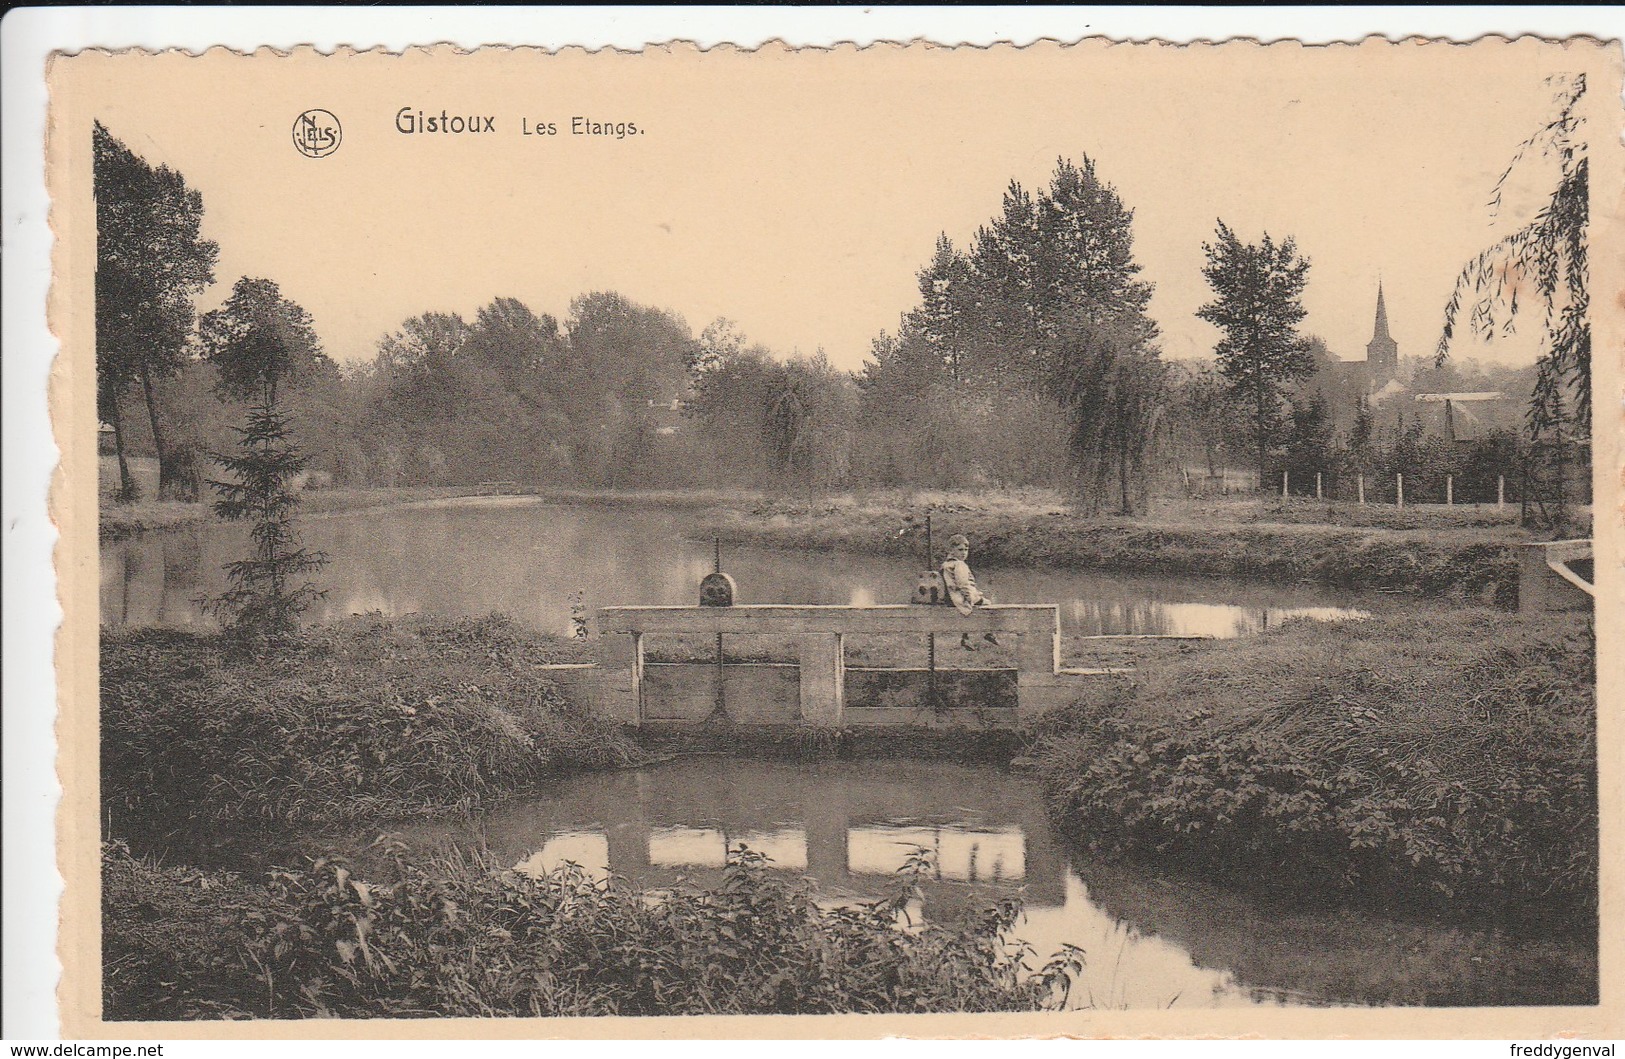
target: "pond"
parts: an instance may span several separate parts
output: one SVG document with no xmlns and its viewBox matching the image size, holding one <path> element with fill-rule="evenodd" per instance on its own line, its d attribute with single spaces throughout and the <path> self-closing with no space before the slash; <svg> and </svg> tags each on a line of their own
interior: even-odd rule
<svg viewBox="0 0 1625 1059">
<path fill-rule="evenodd" d="M 714 557 L 709 541 L 691 539 L 690 519 L 682 510 L 563 506 L 526 498 L 466 498 L 454 501 L 306 517 L 300 525 L 304 543 L 331 558 L 317 578 L 327 594 L 310 616 L 321 621 L 374 610 L 390 616 L 419 612 L 471 617 L 500 611 L 540 631 L 569 634 L 573 607 L 692 604 Z M 1357 615 L 1371 600 L 1322 587 L 977 566 L 978 583 L 999 602 L 1051 602 L 1060 605 L 1063 633 L 1083 635 L 1128 634 L 1230 637 L 1245 635 L 1295 616 L 1334 619 Z M 223 591 L 222 565 L 247 554 L 243 528 L 206 522 L 145 534 L 101 546 L 101 620 L 112 625 L 188 625 L 207 621 L 197 600 Z M 723 549 L 723 567 L 737 579 L 741 602 L 866 605 L 906 602 L 924 561 L 898 557 L 732 545 Z"/>
<path fill-rule="evenodd" d="M 728 847 L 742 844 L 769 855 L 778 868 L 808 876 L 831 902 L 873 899 L 888 892 L 905 857 L 922 847 L 936 864 L 917 913 L 944 923 L 1005 897 L 1021 898 L 1025 911 L 1016 934 L 1032 947 L 1035 967 L 1068 943 L 1084 948 L 1087 968 L 1072 997 L 1077 1006 L 1122 1009 L 1393 1003 L 1458 1004 L 1560 1002 L 1587 978 L 1578 947 L 1506 938 L 1495 932 L 1352 911 L 1273 908 L 1194 879 L 1171 877 L 1073 852 L 1047 825 L 1038 781 L 999 767 L 916 760 L 792 762 L 698 755 L 639 770 L 583 774 L 551 781 L 539 796 L 483 814 L 418 822 L 304 842 L 306 848 L 338 846 L 367 871 L 369 857 L 382 859 L 380 835 L 401 840 L 419 854 L 449 848 L 486 850 L 502 864 L 537 874 L 573 862 L 600 877 L 612 872 L 638 886 L 656 889 L 717 880 Z"/>
</svg>

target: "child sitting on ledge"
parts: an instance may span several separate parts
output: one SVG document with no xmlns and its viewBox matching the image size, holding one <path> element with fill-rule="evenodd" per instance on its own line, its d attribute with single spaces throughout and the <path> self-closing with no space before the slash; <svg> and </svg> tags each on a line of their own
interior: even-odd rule
<svg viewBox="0 0 1625 1059">
<path fill-rule="evenodd" d="M 970 616 L 976 607 L 991 605 L 993 600 L 980 591 L 975 582 L 974 576 L 968 564 L 969 544 L 968 538 L 962 534 L 955 534 L 950 538 L 948 555 L 941 564 L 941 571 L 950 601 L 961 614 Z M 962 633 L 961 646 L 967 650 L 977 650 L 970 638 L 970 632 Z M 990 631 L 982 637 L 989 643 L 997 646 L 998 642 Z"/>
</svg>

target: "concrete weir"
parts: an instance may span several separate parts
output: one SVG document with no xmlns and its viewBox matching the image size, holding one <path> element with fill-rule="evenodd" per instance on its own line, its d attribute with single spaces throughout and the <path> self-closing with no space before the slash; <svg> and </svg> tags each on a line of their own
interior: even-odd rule
<svg viewBox="0 0 1625 1059">
<path fill-rule="evenodd" d="M 1595 587 L 1593 542 L 1589 538 L 1525 544 L 1519 555 L 1519 611 L 1525 613 L 1552 611 L 1588 610 L 1594 606 Z"/>
<path fill-rule="evenodd" d="M 558 673 L 565 682 L 576 684 L 602 715 L 627 723 L 702 722 L 712 718 L 718 701 L 726 703 L 727 720 L 741 724 L 798 724 L 831 728 L 877 724 L 1014 726 L 1069 696 L 1090 673 L 1059 668 L 1059 608 L 1049 603 L 983 606 L 969 616 L 945 606 L 895 605 L 869 607 L 782 605 L 608 607 L 596 614 L 602 654 L 599 666 Z M 843 641 L 847 635 L 931 635 L 992 634 L 1016 639 L 1016 666 L 981 670 L 847 668 Z M 650 663 L 645 660 L 645 640 L 651 636 L 736 635 L 788 638 L 795 644 L 795 664 Z"/>
</svg>

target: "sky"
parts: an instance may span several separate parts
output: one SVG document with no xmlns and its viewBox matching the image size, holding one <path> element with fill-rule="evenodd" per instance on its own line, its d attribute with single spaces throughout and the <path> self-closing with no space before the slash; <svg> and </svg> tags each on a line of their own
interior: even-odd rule
<svg viewBox="0 0 1625 1059">
<path fill-rule="evenodd" d="M 510 296 L 563 320 L 575 295 L 605 288 L 682 314 L 696 334 L 719 315 L 779 354 L 825 352 L 838 367 L 859 368 L 873 338 L 917 302 L 916 277 L 942 231 L 962 247 L 997 211 L 1009 180 L 1041 187 L 1059 159 L 1089 156 L 1134 212 L 1135 246 L 1168 357 L 1208 356 L 1218 334 L 1193 314 L 1211 295 L 1199 271 L 1218 218 L 1247 238 L 1292 236 L 1311 263 L 1303 328 L 1348 360 L 1364 357 L 1379 279 L 1402 356 L 1432 354 L 1456 274 L 1476 253 L 1525 219 L 1552 175 L 1537 159 L 1516 183 L 1498 219 L 1487 200 L 1518 145 L 1552 112 L 1547 77 L 1596 61 L 1531 41 L 1492 49 L 1423 45 L 1189 47 L 1147 46 L 911 51 L 886 46 L 830 52 L 503 53 L 318 56 L 75 56 L 64 71 L 62 119 L 90 113 L 147 160 L 176 167 L 204 197 L 206 234 L 221 245 L 216 286 L 199 299 L 204 310 L 220 302 L 238 275 L 268 276 L 312 314 L 327 353 L 344 364 L 364 361 L 405 318 L 431 310 L 472 314 L 495 297 Z M 333 112 L 343 126 L 341 146 L 324 158 L 303 157 L 291 142 L 295 115 L 314 106 Z M 494 132 L 456 135 L 399 132 L 399 111 L 491 117 Z M 1532 358 L 1535 327 L 1510 341 L 1458 345 L 1457 354 L 1505 364 Z M 640 126 L 625 138 L 571 134 L 573 118 Z M 550 122 L 556 135 L 524 134 Z"/>
</svg>

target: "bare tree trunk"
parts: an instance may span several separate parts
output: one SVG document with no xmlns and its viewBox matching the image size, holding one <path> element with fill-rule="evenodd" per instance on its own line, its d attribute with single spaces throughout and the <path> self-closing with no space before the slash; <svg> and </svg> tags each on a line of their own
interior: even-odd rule
<svg viewBox="0 0 1625 1059">
<path fill-rule="evenodd" d="M 122 420 L 122 398 L 115 396 L 112 402 L 112 410 L 115 444 L 120 476 L 120 497 L 125 503 L 136 498 L 135 484 L 129 467 L 125 444 L 125 435 Z"/>
<path fill-rule="evenodd" d="M 1121 513 L 1126 516 L 1134 514 L 1133 500 L 1130 493 L 1131 472 L 1129 451 L 1131 444 L 1128 428 L 1123 428 L 1120 436 L 1118 449 L 1119 485 L 1121 504 Z"/>
<path fill-rule="evenodd" d="M 151 425 L 153 440 L 159 465 L 159 475 L 158 498 L 169 499 L 174 490 L 173 473 L 168 445 L 162 432 L 158 415 L 154 390 L 147 363 L 142 359 L 140 365 L 140 378 Z"/>
<path fill-rule="evenodd" d="M 1261 498 L 1265 492 L 1267 437 L 1265 407 L 1265 394 L 1261 362 L 1255 366 L 1256 416 L 1255 428 L 1257 433 L 1258 452 L 1257 457 L 1258 491 Z"/>
</svg>

